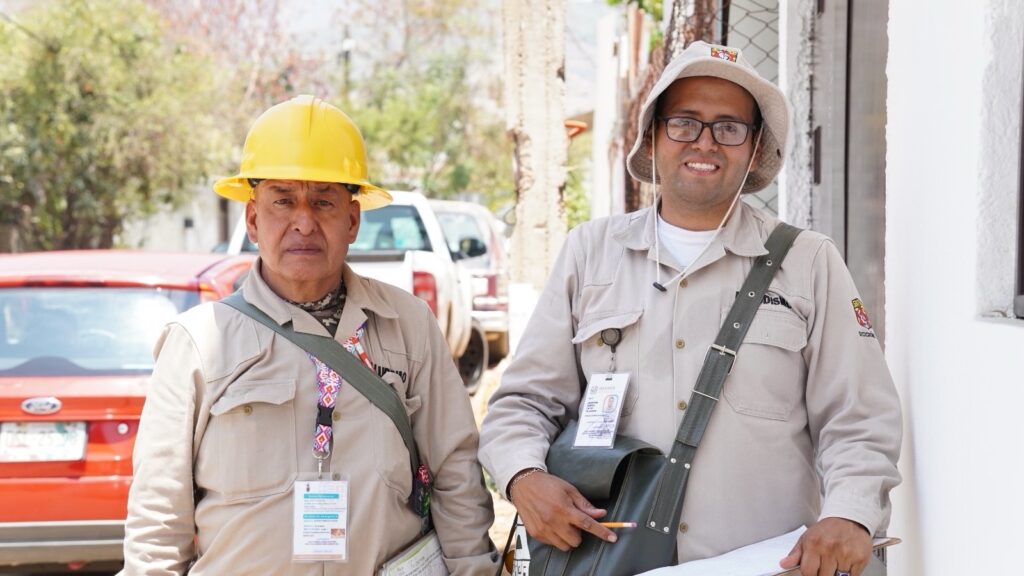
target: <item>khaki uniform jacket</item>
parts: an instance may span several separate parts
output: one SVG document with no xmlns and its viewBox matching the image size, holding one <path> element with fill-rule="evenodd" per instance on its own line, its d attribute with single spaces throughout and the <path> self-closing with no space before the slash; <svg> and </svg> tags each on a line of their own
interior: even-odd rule
<svg viewBox="0 0 1024 576">
<path fill-rule="evenodd" d="M 896 466 L 901 439 L 900 405 L 881 350 L 865 314 L 861 325 L 853 302 L 859 295 L 833 242 L 809 230 L 799 236 L 777 274 L 751 326 L 696 455 L 683 506 L 677 541 L 680 562 L 712 556 L 834 516 L 854 520 L 877 534 L 886 528 L 890 512 L 889 492 L 900 480 Z M 607 328 L 621 328 L 622 338 L 614 353 L 617 371 L 631 374 L 618 432 L 644 440 L 668 454 L 705 356 L 756 256 L 768 253 L 763 245 L 778 220 L 741 202 L 711 247 L 693 263 L 686 277 L 669 285 L 666 294 L 654 289 L 656 211 L 649 209 L 583 224 L 571 232 L 497 392 L 493 397 L 481 433 L 481 461 L 504 490 L 515 473 L 529 467 L 543 467 L 549 444 L 567 422 L 577 417 L 583 384 L 593 374 L 609 371 L 611 349 L 601 343 L 600 332 Z M 661 250 L 662 283 L 681 270 L 667 250 Z"/>
<path fill-rule="evenodd" d="M 334 413 L 333 451 L 323 479 L 349 479 L 348 563 L 292 563 L 292 486 L 296 479 L 316 479 L 317 464 L 311 452 L 318 397 L 314 364 L 304 351 L 256 321 L 223 304 L 211 303 L 187 311 L 166 327 L 155 349 L 156 361 L 134 450 L 134 478 L 129 497 L 125 545 L 125 574 L 182 574 L 196 556 L 191 575 L 262 574 L 370 576 L 384 562 L 418 537 L 422 520 L 406 505 L 412 482 L 408 452 L 394 423 L 348 383 L 342 383 Z M 377 371 L 404 399 L 422 459 L 435 477 L 431 514 L 451 573 L 462 575 L 492 574 L 498 564 L 487 531 L 493 520 L 492 504 L 476 458 L 478 435 L 470 405 L 447 346 L 429 309 L 418 299 L 394 287 L 356 275 L 346 266 L 343 275 L 348 293 L 336 338 L 341 343 L 369 319 L 364 346 Z M 296 331 L 329 336 L 317 319 L 278 297 L 261 278 L 259 260 L 243 286 L 244 298 L 281 324 L 291 321 Z"/>
</svg>

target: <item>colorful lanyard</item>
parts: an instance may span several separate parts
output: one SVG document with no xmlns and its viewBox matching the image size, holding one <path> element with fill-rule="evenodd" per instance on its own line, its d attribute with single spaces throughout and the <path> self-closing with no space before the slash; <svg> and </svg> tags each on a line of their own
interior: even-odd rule
<svg viewBox="0 0 1024 576">
<path fill-rule="evenodd" d="M 333 413 L 336 403 L 337 395 L 344 380 L 336 372 L 310 353 L 309 357 L 316 367 L 318 390 L 318 410 L 313 445 L 313 454 L 318 463 L 318 476 L 322 476 L 323 464 L 330 456 L 333 433 Z M 433 482 L 429 469 L 422 462 L 413 477 L 413 486 L 409 501 L 410 508 L 422 518 L 428 518 L 430 513 L 431 493 Z M 356 332 L 343 343 L 346 350 L 356 356 L 373 372 L 374 368 L 362 344 L 367 325 L 365 321 Z"/>
<path fill-rule="evenodd" d="M 313 443 L 313 454 L 318 462 L 318 472 L 322 474 L 323 462 L 328 459 L 331 449 L 331 442 L 333 435 L 333 413 L 343 380 L 335 371 L 311 354 L 307 354 L 316 367 L 316 376 L 318 387 L 318 408 Z M 372 371 L 374 368 L 361 342 L 364 338 L 367 324 L 365 321 L 343 344 L 346 350 L 356 356 Z"/>
</svg>

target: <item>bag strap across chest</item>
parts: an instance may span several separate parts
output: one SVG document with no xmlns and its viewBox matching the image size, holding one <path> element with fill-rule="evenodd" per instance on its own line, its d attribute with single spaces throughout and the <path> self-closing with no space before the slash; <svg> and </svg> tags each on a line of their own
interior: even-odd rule
<svg viewBox="0 0 1024 576">
<path fill-rule="evenodd" d="M 659 481 L 658 491 L 645 523 L 646 528 L 669 534 L 681 510 L 686 485 L 698 447 L 723 389 L 724 383 L 736 360 L 737 353 L 772 280 L 801 229 L 780 222 L 765 243 L 769 254 L 757 257 L 712 345 L 707 352 L 703 365 L 691 395 L 688 408 L 678 430 Z"/>
</svg>

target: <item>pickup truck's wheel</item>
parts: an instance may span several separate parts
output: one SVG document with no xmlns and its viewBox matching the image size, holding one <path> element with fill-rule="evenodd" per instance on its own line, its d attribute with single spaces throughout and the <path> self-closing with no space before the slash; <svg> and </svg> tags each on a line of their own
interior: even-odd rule
<svg viewBox="0 0 1024 576">
<path fill-rule="evenodd" d="M 458 358 L 458 368 L 467 392 L 471 395 L 477 391 L 483 379 L 484 372 L 488 364 L 488 344 L 483 330 L 474 321 L 468 345 L 462 356 Z"/>
<path fill-rule="evenodd" d="M 489 367 L 492 368 L 501 362 L 504 358 L 508 356 L 509 350 L 509 336 L 507 331 L 500 333 L 499 337 L 489 342 L 488 349 L 488 357 Z"/>
</svg>

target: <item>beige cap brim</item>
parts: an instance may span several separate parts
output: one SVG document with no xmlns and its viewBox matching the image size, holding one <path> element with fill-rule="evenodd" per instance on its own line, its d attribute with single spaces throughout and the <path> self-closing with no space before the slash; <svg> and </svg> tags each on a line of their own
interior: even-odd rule
<svg viewBox="0 0 1024 576">
<path fill-rule="evenodd" d="M 252 188 L 249 184 L 249 179 L 271 179 L 271 177 L 263 177 L 256 175 L 245 177 L 241 175 L 220 179 L 214 185 L 215 192 L 221 196 L 236 201 L 245 203 L 249 201 L 252 195 Z M 354 198 L 359 204 L 362 211 L 370 210 L 385 206 L 391 203 L 393 199 L 388 191 L 370 183 L 364 182 L 347 182 L 351 184 L 357 184 L 361 187 L 359 192 Z M 296 179 L 276 175 L 272 179 Z M 308 176 L 304 180 L 309 180 Z"/>
</svg>

